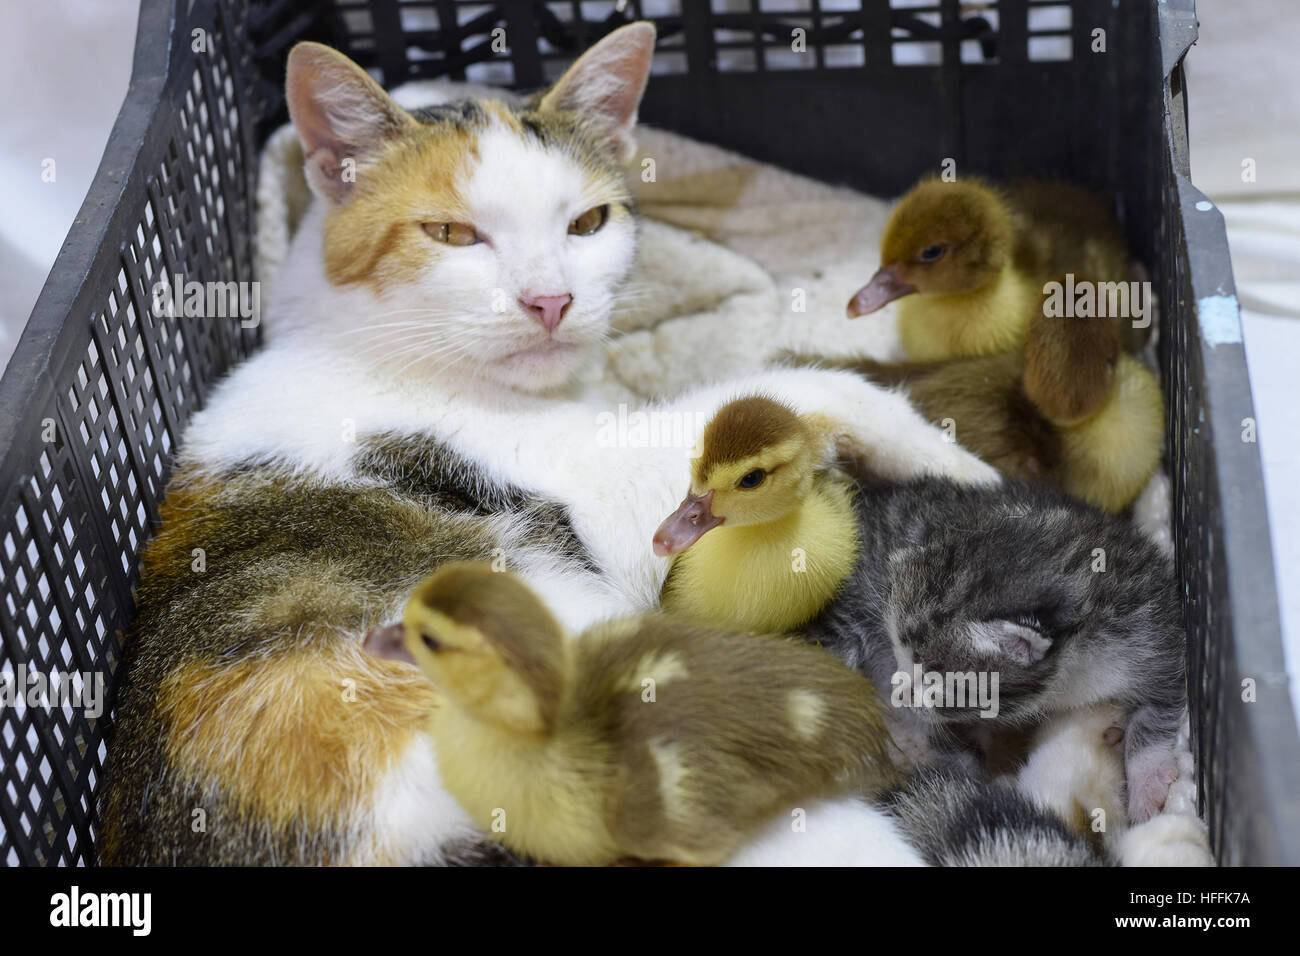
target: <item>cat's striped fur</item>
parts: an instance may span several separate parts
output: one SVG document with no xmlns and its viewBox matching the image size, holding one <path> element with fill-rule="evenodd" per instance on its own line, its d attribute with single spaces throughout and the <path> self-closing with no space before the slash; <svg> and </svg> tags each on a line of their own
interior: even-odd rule
<svg viewBox="0 0 1300 956">
<path fill-rule="evenodd" d="M 107 791 L 103 856 L 115 863 L 346 863 L 339 849 L 353 844 L 359 800 L 401 769 L 401 754 L 424 729 L 434 699 L 431 686 L 412 670 L 363 654 L 355 636 L 396 618 L 413 585 L 445 561 L 471 559 L 589 564 L 561 509 L 508 487 L 486 485 L 479 472 L 433 441 L 382 435 L 361 445 L 356 456 L 357 483 L 350 487 L 298 477 L 264 461 L 212 476 L 199 469 L 182 470 L 173 481 L 163 511 L 163 528 L 146 553 L 138 599 L 141 610 L 126 656 L 127 680 L 118 703 L 122 730 L 112 751 L 113 784 Z"/>
</svg>

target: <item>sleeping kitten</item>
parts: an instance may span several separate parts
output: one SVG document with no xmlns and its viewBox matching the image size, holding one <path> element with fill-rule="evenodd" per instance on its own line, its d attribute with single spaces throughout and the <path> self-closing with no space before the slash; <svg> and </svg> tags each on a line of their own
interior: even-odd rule
<svg viewBox="0 0 1300 956">
<path fill-rule="evenodd" d="M 416 669 L 363 653 L 366 632 L 397 620 L 414 584 L 448 560 L 489 560 L 522 575 L 570 630 L 656 606 L 666 568 L 646 544 L 662 517 L 685 493 L 685 449 L 604 447 L 597 415 L 569 385 L 610 330 L 610 311 L 635 252 L 636 227 L 622 170 L 655 43 L 653 27 L 637 24 L 617 30 L 586 52 L 551 89 L 522 102 L 477 99 L 408 113 L 348 58 L 317 44 L 301 43 L 290 54 L 285 88 L 314 196 L 269 298 L 266 348 L 229 372 L 187 427 L 156 535 L 144 555 L 136 621 L 125 650 L 116 734 L 105 771 L 101 859 L 116 864 L 412 863 L 474 857 L 475 828 L 442 787 L 426 728 L 434 691 Z M 705 421 L 734 394 L 764 391 L 840 423 L 845 451 L 876 473 L 898 479 L 928 473 L 995 482 L 997 473 L 925 423 L 903 398 L 841 372 L 774 370 L 703 388 L 663 405 L 686 421 Z"/>
<path fill-rule="evenodd" d="M 863 672 L 899 707 L 922 703 L 902 717 L 922 720 L 941 739 L 948 730 L 981 737 L 996 729 L 1034 725 L 1050 714 L 1112 700 L 1124 706 L 1124 748 L 1130 819 L 1137 824 L 1159 810 L 1178 771 L 1173 748 L 1186 700 L 1183 629 L 1169 561 L 1129 523 L 1044 487 L 1009 481 L 999 489 L 965 488 L 940 479 L 863 487 L 859 503 L 862 557 L 838 598 L 809 629 L 809 636 Z M 912 687 L 918 672 L 985 678 L 992 701 L 944 699 L 925 706 L 924 686 Z"/>
</svg>

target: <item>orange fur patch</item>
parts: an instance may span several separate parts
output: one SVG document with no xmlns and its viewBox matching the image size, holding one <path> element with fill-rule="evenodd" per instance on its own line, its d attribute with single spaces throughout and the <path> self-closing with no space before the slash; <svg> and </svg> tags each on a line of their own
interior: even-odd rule
<svg viewBox="0 0 1300 956">
<path fill-rule="evenodd" d="M 436 696 L 433 686 L 413 667 L 370 657 L 355 643 L 330 635 L 322 635 L 318 645 L 265 658 L 226 663 L 196 661 L 175 670 L 162 685 L 157 707 L 168 728 L 167 749 L 169 763 L 187 780 L 214 781 L 226 797 L 279 829 L 295 822 L 312 827 L 344 826 L 358 814 L 357 802 L 367 800 L 383 777 L 431 718 Z"/>
<path fill-rule="evenodd" d="M 197 540 L 204 540 L 203 529 L 215 525 L 218 519 L 209 503 L 218 490 L 215 480 L 204 473 L 177 473 L 167 489 L 165 497 L 159 509 L 161 526 L 144 550 L 141 559 L 142 580 L 149 582 L 170 579 L 180 574 L 190 574 L 194 558 L 192 551 Z"/>
<path fill-rule="evenodd" d="M 462 222 L 468 219 L 460 189 L 468 168 L 477 154 L 477 136 L 472 130 L 448 124 L 419 125 L 402 134 L 373 161 L 357 167 L 354 195 L 343 205 L 330 211 L 324 226 L 324 254 L 327 278 L 334 284 L 365 283 L 378 293 L 388 286 L 412 281 L 438 249 L 421 228 L 423 222 Z"/>
</svg>

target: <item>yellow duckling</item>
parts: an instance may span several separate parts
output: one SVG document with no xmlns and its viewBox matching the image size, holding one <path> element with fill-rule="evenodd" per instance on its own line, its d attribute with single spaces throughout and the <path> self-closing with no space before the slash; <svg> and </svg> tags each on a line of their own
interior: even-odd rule
<svg viewBox="0 0 1300 956">
<path fill-rule="evenodd" d="M 677 511 L 663 522 L 653 538 L 653 548 L 661 556 L 676 555 L 662 598 L 665 607 L 710 622 L 761 632 L 787 632 L 809 622 L 829 602 L 854 566 L 859 546 L 851 483 L 828 467 L 833 441 L 830 425 L 813 416 L 801 418 L 791 408 L 764 396 L 737 399 L 720 409 L 703 431 L 698 456 L 692 460 L 690 492 Z"/>
<path fill-rule="evenodd" d="M 1082 188 L 1058 183 L 1025 182 L 1003 191 L 977 179 L 965 178 L 957 181 L 924 180 L 901 198 L 882 235 L 881 266 L 869 283 L 852 298 L 847 310 L 850 317 L 866 315 L 899 298 L 898 326 L 901 343 L 910 359 L 927 362 L 1016 350 L 1023 346 L 1031 317 L 1040 311 L 1045 283 L 1066 272 L 1128 281 L 1133 273 L 1121 232 L 1103 200 Z M 1124 345 L 1130 349 L 1140 344 L 1143 333 L 1124 320 Z"/>
<path fill-rule="evenodd" d="M 1134 502 L 1159 466 L 1164 428 L 1163 398 L 1156 376 L 1134 358 L 1122 353 L 1117 358 L 1109 397 L 1097 412 L 1084 419 L 1060 426 L 1062 487 L 1070 494 L 1106 510 L 1118 513 Z"/>
<path fill-rule="evenodd" d="M 1024 354 L 1023 394 L 1060 435 L 1059 484 L 1069 493 L 1106 510 L 1120 512 L 1137 498 L 1160 463 L 1164 424 L 1163 397 L 1156 376 L 1136 359 L 1122 352 L 1118 326 L 1106 318 L 1069 318 L 1048 316 L 1040 312 L 1031 319 Z"/>
<path fill-rule="evenodd" d="M 404 613 L 405 648 L 439 690 L 442 703 L 431 725 L 442 783 L 486 833 L 515 852 L 550 864 L 601 865 L 629 858 L 707 865 L 723 862 L 759 827 L 797 802 L 854 788 L 873 789 L 893 783 L 879 697 L 867 681 L 821 650 L 782 637 L 738 635 L 660 613 L 600 625 L 573 639 L 566 635 L 539 597 L 510 573 L 494 572 L 488 564 L 460 563 L 445 566 L 417 588 Z"/>
</svg>

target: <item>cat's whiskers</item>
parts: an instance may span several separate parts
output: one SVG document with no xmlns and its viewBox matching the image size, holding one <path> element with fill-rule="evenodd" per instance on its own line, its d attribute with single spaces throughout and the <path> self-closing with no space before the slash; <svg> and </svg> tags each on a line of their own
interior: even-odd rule
<svg viewBox="0 0 1300 956">
<path fill-rule="evenodd" d="M 393 372 L 394 377 L 399 377 L 404 373 L 422 363 L 437 360 L 436 369 L 444 369 L 450 366 L 453 360 L 457 360 L 464 357 L 453 354 L 442 355 L 435 352 L 420 354 Z M 474 362 L 472 368 L 477 369 L 483 366 L 483 362 Z"/>
<path fill-rule="evenodd" d="M 381 360 L 384 364 L 391 365 L 400 360 L 409 357 L 414 361 L 425 359 L 443 358 L 448 357 L 442 350 L 427 347 L 423 344 L 418 344 L 394 351 L 387 355 Z"/>
<path fill-rule="evenodd" d="M 453 314 L 455 311 L 432 306 L 423 306 L 390 310 L 369 317 L 376 319 L 382 319 L 401 314 L 439 315 Z M 355 332 L 384 327 L 388 325 L 402 324 L 398 323 L 380 323 L 368 322 L 365 326 L 355 329 L 345 331 L 338 334 L 349 334 Z M 400 320 L 408 322 L 413 322 L 419 320 Z"/>
<path fill-rule="evenodd" d="M 389 356 L 397 356 L 420 352 L 427 355 L 443 353 L 455 348 L 456 344 L 440 340 L 434 335 L 420 335 L 393 342 L 383 343 L 391 349 Z"/>
<path fill-rule="evenodd" d="M 355 354 L 369 354 L 383 349 L 407 345 L 413 343 L 422 343 L 428 340 L 436 340 L 437 336 L 435 330 L 409 330 L 399 334 L 394 334 L 378 338 L 373 342 L 364 343 L 364 347 L 358 348 Z"/>
<path fill-rule="evenodd" d="M 381 330 L 412 328 L 434 328 L 429 319 L 456 318 L 463 317 L 463 313 L 456 310 L 441 309 L 432 307 L 423 307 L 416 309 L 401 309 L 379 314 L 376 319 L 404 313 L 417 313 L 421 317 L 382 323 L 369 322 L 363 326 L 333 332 L 332 337 L 340 338 L 349 336 L 362 335 Z"/>
</svg>

